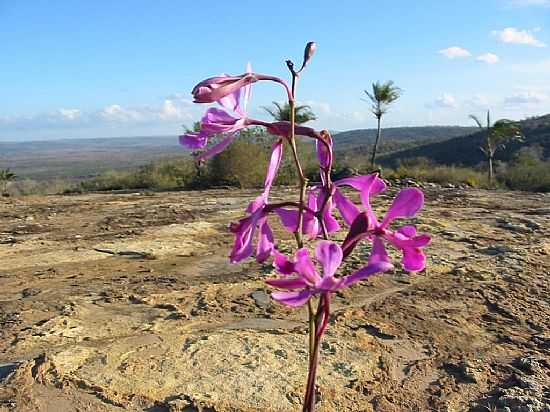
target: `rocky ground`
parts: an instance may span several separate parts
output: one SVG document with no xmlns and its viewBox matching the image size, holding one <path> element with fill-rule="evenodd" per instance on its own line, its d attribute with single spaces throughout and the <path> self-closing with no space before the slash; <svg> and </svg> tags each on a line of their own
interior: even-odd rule
<svg viewBox="0 0 550 412">
<path fill-rule="evenodd" d="M 225 230 L 229 221 L 238 218 L 255 191 L 222 190 L 218 191 L 33 197 L 0 200 L 0 411 L 299 411 L 306 371 L 305 311 L 288 309 L 272 302 L 263 281 L 273 268 L 251 262 L 234 266 L 226 262 L 232 239 Z M 400 270 L 370 279 L 336 296 L 333 314 L 321 351 L 318 411 L 499 411 L 550 412 L 550 195 L 428 187 L 426 207 L 415 221 L 421 230 L 433 235 L 426 272 L 408 275 Z M 346 269 L 357 267 L 368 250 L 362 248 Z M 390 197 L 381 196 L 375 207 L 382 213 Z M 274 196 L 282 198 L 290 193 L 279 189 Z M 288 237 L 282 248 L 293 246 Z"/>
</svg>

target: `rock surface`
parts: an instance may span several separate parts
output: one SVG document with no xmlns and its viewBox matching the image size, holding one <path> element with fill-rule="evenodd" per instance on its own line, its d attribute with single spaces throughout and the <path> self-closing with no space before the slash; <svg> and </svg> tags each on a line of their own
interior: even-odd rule
<svg viewBox="0 0 550 412">
<path fill-rule="evenodd" d="M 0 411 L 123 411 L 299 411 L 306 371 L 306 311 L 288 309 L 269 300 L 269 289 L 262 281 L 274 269 L 251 262 L 231 266 L 226 259 L 233 239 L 226 231 L 228 222 L 238 218 L 256 191 L 221 190 L 200 192 L 108 194 L 0 199 Z M 550 411 L 550 196 L 544 195 L 426 186 L 426 207 L 414 221 L 421 231 L 433 234 L 425 273 L 407 274 L 399 270 L 376 277 L 335 295 L 333 315 L 321 350 L 318 411 L 516 411 Z M 363 263 L 369 248 L 362 243 L 345 270 L 349 272 Z M 375 209 L 382 214 L 391 199 L 386 194 L 375 199 Z M 280 247 L 288 252 L 294 245 L 288 235 Z M 283 199 L 290 191 L 280 188 L 273 195 Z"/>
</svg>

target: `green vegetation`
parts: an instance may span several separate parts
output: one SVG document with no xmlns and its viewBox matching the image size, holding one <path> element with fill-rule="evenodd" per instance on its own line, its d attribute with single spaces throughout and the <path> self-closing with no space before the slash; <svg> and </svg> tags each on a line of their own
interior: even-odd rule
<svg viewBox="0 0 550 412">
<path fill-rule="evenodd" d="M 117 190 L 161 190 L 206 188 L 227 185 L 246 188 L 262 186 L 269 151 L 274 139 L 261 129 L 253 128 L 241 132 L 233 144 L 220 155 L 200 164 L 195 163 L 193 158 L 177 144 L 176 137 L 166 138 L 104 139 L 50 142 L 49 146 L 41 143 L 0 144 L 0 160 L 16 172 L 18 177 L 7 185 L 4 180 L 0 189 L 14 195 Z M 448 127 L 386 128 L 384 141 L 377 148 L 378 162 L 383 168 L 385 178 L 406 178 L 444 184 L 465 184 L 476 187 L 488 187 L 487 159 L 479 149 L 485 142 L 486 134 L 476 128 Z M 495 153 L 494 166 L 494 186 L 518 190 L 550 192 L 550 115 L 525 119 L 519 123 L 525 139 L 511 141 Z M 354 173 L 367 173 L 370 169 L 369 159 L 376 137 L 376 130 L 355 130 L 334 134 L 336 162 L 335 176 L 341 177 Z M 311 139 L 304 138 L 297 141 L 307 177 L 313 182 L 318 180 L 316 155 Z M 276 185 L 293 185 L 297 180 L 290 151 L 286 146 Z M 35 158 L 22 150 L 24 145 L 40 152 Z M 19 156 L 21 160 L 15 168 L 13 159 Z M 96 176 L 90 176 L 94 164 Z M 28 174 L 29 170 L 33 170 L 31 179 Z"/>
<path fill-rule="evenodd" d="M 395 86 L 393 81 L 389 81 L 382 83 L 378 81 L 378 82 L 372 84 L 372 91 L 363 90 L 372 104 L 371 110 L 377 120 L 377 137 L 373 148 L 371 160 L 371 168 L 374 169 L 375 165 L 377 151 L 381 136 L 381 117 L 389 110 L 389 106 L 401 96 L 402 91 L 399 87 Z"/>
<path fill-rule="evenodd" d="M 480 147 L 480 149 L 486 157 L 488 164 L 488 174 L 489 184 L 493 184 L 494 176 L 493 162 L 496 151 L 504 148 L 509 141 L 517 140 L 521 140 L 522 137 L 519 125 L 517 122 L 505 119 L 498 120 L 491 126 L 490 113 L 491 112 L 487 111 L 486 126 L 483 125 L 480 119 L 473 115 L 470 115 L 470 118 L 475 121 L 479 128 L 483 130 L 485 134 L 485 138 L 484 142 Z"/>
<path fill-rule="evenodd" d="M 290 106 L 288 102 L 282 104 L 274 101 L 273 103 L 273 107 L 268 107 L 264 106 L 263 108 L 274 120 L 279 121 L 290 121 L 290 116 L 291 110 Z M 296 124 L 303 124 L 317 119 L 317 117 L 311 110 L 310 106 L 306 105 L 297 105 L 295 108 L 295 118 Z"/>
<path fill-rule="evenodd" d="M 3 197 L 4 196 L 8 195 L 7 189 L 9 182 L 15 179 L 17 175 L 8 168 L 6 169 L 1 169 L 0 172 L 0 193 Z"/>
<path fill-rule="evenodd" d="M 429 159 L 420 157 L 421 158 L 409 159 L 402 162 L 394 169 L 384 170 L 384 177 L 401 179 L 408 178 L 421 182 L 429 182 L 441 184 L 466 185 L 473 187 L 488 187 L 487 175 L 482 171 L 467 167 L 436 165 L 432 163 Z"/>
</svg>

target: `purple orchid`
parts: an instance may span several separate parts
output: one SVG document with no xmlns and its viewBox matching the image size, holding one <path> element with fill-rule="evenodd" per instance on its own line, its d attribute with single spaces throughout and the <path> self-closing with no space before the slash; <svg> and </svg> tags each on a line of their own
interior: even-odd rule
<svg viewBox="0 0 550 412">
<path fill-rule="evenodd" d="M 411 272 L 424 270 L 426 263 L 426 258 L 422 248 L 430 243 L 431 237 L 425 234 L 417 234 L 416 228 L 410 224 L 393 231 L 388 228 L 392 221 L 399 218 L 413 217 L 423 206 L 424 198 L 422 191 L 416 188 L 407 188 L 400 191 L 393 201 L 382 222 L 378 221 L 370 205 L 369 196 L 361 192 L 361 198 L 365 211 L 361 213 L 353 203 L 346 203 L 343 208 L 341 200 L 339 207 L 343 216 L 350 218 L 354 216 L 349 232 L 342 246 L 345 256 L 349 255 L 357 243 L 362 239 L 366 238 L 372 240 L 373 244 L 372 250 L 369 260 L 369 264 L 384 262 L 391 262 L 384 244 L 384 240 L 403 252 L 402 264 L 404 269 Z"/>
<path fill-rule="evenodd" d="M 242 219 L 237 223 L 230 224 L 230 231 L 235 234 L 235 242 L 230 257 L 231 264 L 239 262 L 253 254 L 253 241 L 257 230 L 259 231 L 256 252 L 256 261 L 262 262 L 268 259 L 274 249 L 273 233 L 267 221 L 269 212 L 273 210 L 276 212 L 279 208 L 268 206 L 268 200 L 269 192 L 274 181 L 281 162 L 283 151 L 283 140 L 279 139 L 273 146 L 270 160 L 264 184 L 264 189 L 261 195 L 249 204 L 247 211 L 250 215 Z"/>
<path fill-rule="evenodd" d="M 254 73 L 247 69 L 247 72 L 241 75 L 235 76 L 224 75 L 212 77 L 204 80 L 199 83 L 193 88 L 192 93 L 195 103 L 209 103 L 218 102 L 223 98 L 236 92 L 242 88 L 247 87 L 258 81 L 265 80 L 273 81 L 282 85 L 285 89 L 289 98 L 293 97 L 290 89 L 285 81 L 277 77 Z"/>
<path fill-rule="evenodd" d="M 249 125 L 246 112 L 248 101 L 250 97 L 251 82 L 247 83 L 242 83 L 236 82 L 232 84 L 231 92 L 222 96 L 216 100 L 222 107 L 235 114 L 235 117 L 224 110 L 216 108 L 209 108 L 201 120 L 200 132 L 190 132 L 179 137 L 180 143 L 190 149 L 194 150 L 203 148 L 207 145 L 209 137 L 218 134 L 228 134 L 222 140 L 201 154 L 198 158 L 200 160 L 206 159 L 219 153 L 225 149 L 235 138 L 235 133 Z M 205 80 L 203 83 L 215 79 L 220 79 L 229 78 L 229 76 L 221 76 L 219 77 Z M 251 74 L 251 68 L 248 64 L 246 73 Z M 233 85 L 240 86 L 234 89 Z M 199 88 L 200 83 L 195 89 Z"/>
<path fill-rule="evenodd" d="M 327 198 L 326 192 L 320 186 L 309 189 L 307 197 L 306 208 L 304 211 L 302 229 L 302 234 L 306 235 L 311 240 L 323 235 L 323 225 L 328 234 L 336 232 L 341 228 L 337 220 L 332 216 L 331 211 L 333 209 L 331 196 Z M 294 232 L 298 229 L 299 213 L 297 210 L 292 210 L 281 208 L 275 211 L 279 216 L 286 230 L 290 232 Z"/>
<path fill-rule="evenodd" d="M 224 75 L 212 77 L 202 81 L 193 88 L 192 93 L 195 103 L 211 103 L 219 101 L 224 98 L 239 91 L 241 88 L 246 87 L 259 80 L 257 76 L 249 71 L 239 76 L 232 76 Z"/>
<path fill-rule="evenodd" d="M 320 241 L 315 248 L 316 261 L 322 266 L 322 276 L 317 270 L 309 255 L 308 250 L 304 248 L 297 250 L 293 262 L 278 252 L 274 252 L 274 265 L 278 272 L 285 277 L 265 280 L 270 285 L 286 291 L 272 292 L 272 297 L 279 302 L 286 305 L 295 307 L 304 305 L 312 296 L 334 292 L 367 278 L 374 274 L 383 272 L 393 269 L 391 263 L 381 261 L 373 263 L 347 276 L 339 277 L 334 276 L 342 262 L 343 254 L 341 247 L 336 243 L 329 241 Z"/>
</svg>

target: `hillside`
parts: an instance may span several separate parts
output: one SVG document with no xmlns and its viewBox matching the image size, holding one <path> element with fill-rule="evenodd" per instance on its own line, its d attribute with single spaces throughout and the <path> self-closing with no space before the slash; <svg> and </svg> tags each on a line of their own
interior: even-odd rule
<svg viewBox="0 0 550 412">
<path fill-rule="evenodd" d="M 411 142 L 442 141 L 461 136 L 468 135 L 478 130 L 474 127 L 446 126 L 424 126 L 420 127 L 402 127 L 386 128 L 382 130 L 383 141 L 387 143 L 389 141 L 402 143 L 407 142 Z M 376 137 L 376 129 L 358 129 L 337 133 L 333 136 L 336 150 L 341 151 L 360 146 L 372 145 Z"/>
<path fill-rule="evenodd" d="M 483 139 L 483 132 L 476 132 L 465 136 L 459 136 L 447 140 L 436 142 L 432 142 L 411 148 L 407 148 L 380 157 L 380 163 L 388 165 L 393 165 L 403 159 L 419 157 L 426 157 L 439 164 L 459 164 L 471 166 L 476 165 L 484 160 L 483 154 L 479 149 Z M 520 122 L 525 139 L 523 142 L 514 142 L 507 145 L 503 150 L 499 150 L 496 155 L 496 159 L 505 161 L 509 160 L 518 149 L 524 146 L 539 146 L 543 148 L 543 152 L 544 158 L 550 158 L 550 114 L 534 118 L 530 118 Z"/>
</svg>

